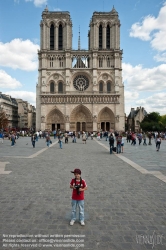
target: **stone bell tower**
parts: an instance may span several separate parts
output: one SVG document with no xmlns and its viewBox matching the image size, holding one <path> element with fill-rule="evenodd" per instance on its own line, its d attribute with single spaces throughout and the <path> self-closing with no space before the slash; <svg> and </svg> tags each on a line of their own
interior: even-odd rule
<svg viewBox="0 0 166 250">
<path fill-rule="evenodd" d="M 37 121 L 37 129 L 48 130 L 59 129 L 63 131 L 82 131 L 117 130 L 124 130 L 125 115 L 124 112 L 124 87 L 122 81 L 122 55 L 123 51 L 120 48 L 120 22 L 117 11 L 113 8 L 110 12 L 94 12 L 89 25 L 90 29 L 88 33 L 88 50 L 81 50 L 80 37 L 79 35 L 78 50 L 72 50 L 72 23 L 69 12 L 54 11 L 50 11 L 46 8 L 42 14 L 42 20 L 40 24 L 41 33 L 40 42 L 40 50 L 38 51 L 39 65 L 39 74 L 37 88 L 37 107 L 36 111 Z"/>
</svg>

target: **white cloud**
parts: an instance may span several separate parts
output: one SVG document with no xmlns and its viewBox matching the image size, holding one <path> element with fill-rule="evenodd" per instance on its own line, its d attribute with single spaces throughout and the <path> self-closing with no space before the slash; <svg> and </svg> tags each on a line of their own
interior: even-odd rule
<svg viewBox="0 0 166 250">
<path fill-rule="evenodd" d="M 142 65 L 138 65 L 134 67 L 132 65 L 123 63 L 123 78 L 125 82 L 125 84 L 126 90 L 133 91 L 159 91 L 164 91 L 166 88 L 166 64 L 162 64 L 156 67 L 152 68 L 143 68 Z"/>
<path fill-rule="evenodd" d="M 24 91 L 8 91 L 3 94 L 6 94 L 12 96 L 14 98 L 18 98 L 23 100 L 26 101 L 34 106 L 36 106 L 36 93 L 32 92 Z"/>
<path fill-rule="evenodd" d="M 139 96 L 139 92 L 133 91 L 126 91 L 125 89 L 124 93 L 125 99 L 125 113 L 128 115 L 130 112 L 131 108 L 135 106 L 135 102 L 138 98 Z"/>
<path fill-rule="evenodd" d="M 125 99 L 125 103 L 131 103 L 131 102 L 136 100 L 137 98 L 138 100 L 139 94 L 140 93 L 136 92 L 132 91 L 134 92 L 131 91 L 125 91 L 124 93 Z"/>
<path fill-rule="evenodd" d="M 154 59 L 158 62 L 166 62 L 166 52 L 162 53 L 158 53 L 155 57 L 154 55 Z"/>
<path fill-rule="evenodd" d="M 36 7 L 41 7 L 42 5 L 46 5 L 47 4 L 47 0 L 25 0 L 25 2 L 33 2 Z"/>
<path fill-rule="evenodd" d="M 10 67 L 14 69 L 19 69 L 27 71 L 32 71 L 37 69 L 38 65 L 37 50 L 39 49 L 39 45 L 35 44 L 33 44 L 30 40 L 26 40 L 24 41 L 20 39 L 15 39 L 8 43 L 4 43 L 0 42 L 0 65 L 3 66 Z"/>
<path fill-rule="evenodd" d="M 133 24 L 130 31 L 130 36 L 133 37 L 138 38 L 144 41 L 150 41 L 152 48 L 161 52 L 166 50 L 166 38 L 165 40 L 166 34 L 166 2 L 165 2 L 160 10 L 158 15 L 156 18 L 153 16 L 149 15 L 145 17 L 144 17 L 142 22 L 138 22 Z M 164 62 L 166 59 L 166 58 L 164 58 Z"/>
<path fill-rule="evenodd" d="M 4 88 L 15 89 L 22 86 L 22 84 L 14 78 L 13 78 L 4 71 L 2 70 L 0 70 L 0 88 Z"/>
<path fill-rule="evenodd" d="M 159 112 L 162 116 L 162 114 L 166 114 L 166 93 L 157 93 L 153 95 L 143 99 L 137 100 L 136 103 L 138 106 L 143 106 L 146 110 L 148 112 Z"/>
<path fill-rule="evenodd" d="M 146 41 L 151 40 L 150 34 L 154 28 L 155 24 L 155 18 L 151 16 L 148 16 L 143 19 L 142 23 L 136 22 L 138 23 L 133 24 L 131 28 L 130 35 L 132 37 L 140 38 L 142 40 Z"/>
</svg>

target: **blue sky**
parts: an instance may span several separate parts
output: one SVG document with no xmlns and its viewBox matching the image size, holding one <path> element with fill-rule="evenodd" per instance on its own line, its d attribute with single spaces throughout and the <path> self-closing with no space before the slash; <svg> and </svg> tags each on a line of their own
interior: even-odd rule
<svg viewBox="0 0 166 250">
<path fill-rule="evenodd" d="M 123 49 L 123 79 L 125 87 L 125 110 L 127 115 L 132 107 L 143 106 L 149 112 L 156 111 L 162 114 L 166 114 L 166 0 L 163 1 L 157 0 L 86 0 L 82 1 L 78 0 L 6 0 L 0 2 L 0 91 L 11 95 L 17 98 L 21 98 L 35 105 L 35 98 L 36 86 L 38 75 L 38 63 L 37 52 L 40 42 L 40 25 L 41 15 L 46 5 L 50 11 L 61 10 L 70 12 L 73 25 L 73 49 L 78 49 L 78 33 L 80 25 L 81 39 L 81 49 L 88 49 L 88 37 L 89 23 L 94 11 L 111 11 L 113 5 L 118 12 L 121 24 L 121 49 Z"/>
</svg>

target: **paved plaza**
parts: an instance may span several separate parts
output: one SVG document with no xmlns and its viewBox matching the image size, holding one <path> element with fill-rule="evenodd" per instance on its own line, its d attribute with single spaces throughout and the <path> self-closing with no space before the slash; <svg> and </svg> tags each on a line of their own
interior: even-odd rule
<svg viewBox="0 0 166 250">
<path fill-rule="evenodd" d="M 77 139 L 77 143 L 73 143 L 70 138 L 68 144 L 63 144 L 63 149 L 59 149 L 59 145 L 57 140 L 52 139 L 53 143 L 48 149 L 44 139 L 39 139 L 34 150 L 29 137 L 18 139 L 15 146 L 11 148 L 9 140 L 5 140 L 4 144 L 0 144 L 0 240 L 1 242 L 0 249 L 6 250 L 11 249 L 17 250 L 22 249 L 46 250 L 55 249 L 80 249 L 91 250 L 95 249 L 104 250 L 142 250 L 147 249 L 166 250 L 166 141 L 162 141 L 161 150 L 156 153 L 155 144 L 152 140 L 152 146 L 146 146 L 140 145 L 132 146 L 125 141 L 124 154 L 109 154 L 109 144 L 104 138 L 100 141 L 88 139 L 86 145 L 82 143 L 81 139 Z M 79 167 L 82 171 L 82 178 L 86 180 L 89 189 L 85 191 L 85 226 L 81 226 L 78 221 L 72 226 L 69 225 L 71 210 L 71 195 L 72 191 L 69 187 L 69 183 L 73 175 L 69 172 L 74 169 Z"/>
</svg>

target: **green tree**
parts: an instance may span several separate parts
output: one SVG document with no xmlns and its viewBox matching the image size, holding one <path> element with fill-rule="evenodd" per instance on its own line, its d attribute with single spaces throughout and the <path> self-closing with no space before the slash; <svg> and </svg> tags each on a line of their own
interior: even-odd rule
<svg viewBox="0 0 166 250">
<path fill-rule="evenodd" d="M 160 117 L 160 123 L 163 127 L 164 132 L 166 129 L 166 115 L 164 115 Z"/>
<path fill-rule="evenodd" d="M 147 117 L 146 115 L 143 121 L 142 121 L 140 125 L 142 130 L 145 131 L 162 131 L 164 128 L 161 118 L 160 114 L 157 112 L 152 112 L 148 114 L 147 113 Z"/>
</svg>

